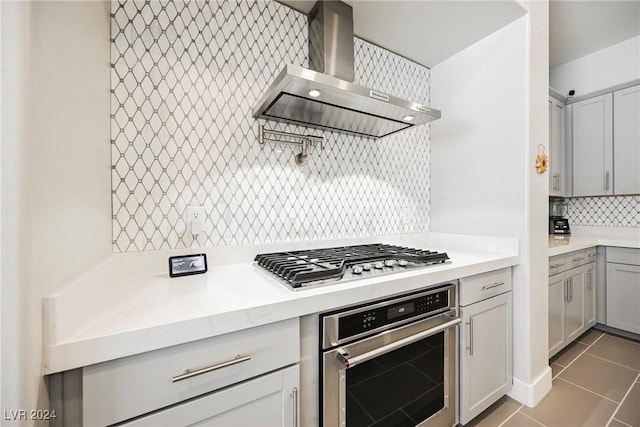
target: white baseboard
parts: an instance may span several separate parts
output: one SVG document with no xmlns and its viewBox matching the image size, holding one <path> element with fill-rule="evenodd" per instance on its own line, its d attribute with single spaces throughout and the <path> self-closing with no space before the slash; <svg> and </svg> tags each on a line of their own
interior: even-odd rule
<svg viewBox="0 0 640 427">
<path fill-rule="evenodd" d="M 548 367 L 530 384 L 526 383 L 514 377 L 513 380 L 513 386 L 508 394 L 512 398 L 529 407 L 535 407 L 547 394 L 551 390 L 552 384 L 552 371 L 550 367 Z"/>
</svg>

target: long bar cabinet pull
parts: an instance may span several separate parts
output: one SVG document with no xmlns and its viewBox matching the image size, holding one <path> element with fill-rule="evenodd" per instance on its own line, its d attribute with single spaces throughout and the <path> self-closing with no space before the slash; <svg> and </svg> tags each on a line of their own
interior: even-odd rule
<svg viewBox="0 0 640 427">
<path fill-rule="evenodd" d="M 573 278 L 571 278 L 569 280 L 570 288 L 569 288 L 570 290 L 569 295 L 570 293 L 570 298 L 569 302 L 572 302 L 573 300 Z"/>
<path fill-rule="evenodd" d="M 207 367 L 193 371 L 190 371 L 188 368 L 183 374 L 172 377 L 172 382 L 177 382 L 217 370 L 234 365 L 251 360 L 251 355 L 246 355 L 242 356 L 238 354 L 234 359 L 218 364 Z"/>
<path fill-rule="evenodd" d="M 294 427 L 298 427 L 299 426 L 298 417 L 298 395 L 299 391 L 297 387 L 294 387 L 291 393 L 291 394 L 293 398 L 293 425 Z"/>
<path fill-rule="evenodd" d="M 486 290 L 490 289 L 504 285 L 504 282 L 498 282 L 488 285 L 486 285 L 482 286 L 481 290 Z"/>
<path fill-rule="evenodd" d="M 469 326 L 469 345 L 467 348 L 469 351 L 471 356 L 473 356 L 473 318 L 470 318 L 468 323 L 467 323 Z"/>
</svg>

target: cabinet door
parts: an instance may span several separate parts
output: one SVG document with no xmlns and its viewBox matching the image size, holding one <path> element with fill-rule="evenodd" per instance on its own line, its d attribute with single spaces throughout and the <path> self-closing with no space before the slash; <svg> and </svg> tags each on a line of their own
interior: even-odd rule
<svg viewBox="0 0 640 427">
<path fill-rule="evenodd" d="M 128 426 L 185 426 L 252 427 L 250 426 L 271 427 L 294 426 L 298 425 L 298 404 L 297 393 L 299 386 L 299 376 L 298 365 L 271 373 L 226 389 L 199 397 L 147 416 L 143 416 L 123 425 Z"/>
<path fill-rule="evenodd" d="M 640 194 L 640 169 L 638 165 L 640 154 L 640 85 L 614 92 L 614 177 L 613 181 L 615 194 Z"/>
<path fill-rule="evenodd" d="M 607 325 L 616 328 L 640 334 L 640 266 L 614 263 L 607 263 L 607 278 L 606 282 L 607 294 Z"/>
<path fill-rule="evenodd" d="M 553 196 L 565 196 L 564 150 L 564 105 L 551 97 L 549 103 L 549 180 L 549 194 Z"/>
<path fill-rule="evenodd" d="M 511 346 L 512 324 L 512 307 L 511 292 L 507 292 L 488 299 L 462 308 L 461 310 L 463 325 L 461 329 L 461 409 L 460 420 L 463 425 L 467 423 L 506 393 L 512 384 L 512 351 Z"/>
<path fill-rule="evenodd" d="M 585 330 L 596 324 L 596 262 L 592 262 L 586 265 L 585 275 L 584 300 L 584 304 Z"/>
<path fill-rule="evenodd" d="M 573 196 L 605 195 L 613 193 L 613 178 L 612 174 L 613 164 L 613 138 L 612 95 L 611 93 L 574 103 L 573 112 Z"/>
<path fill-rule="evenodd" d="M 585 266 L 575 268 L 566 272 L 565 291 L 565 342 L 568 343 L 572 342 L 584 332 L 584 308 Z"/>
<path fill-rule="evenodd" d="M 549 295 L 548 300 L 549 312 L 548 331 L 549 341 L 549 359 L 564 347 L 564 319 L 565 297 L 565 274 L 559 274 L 549 277 Z"/>
</svg>

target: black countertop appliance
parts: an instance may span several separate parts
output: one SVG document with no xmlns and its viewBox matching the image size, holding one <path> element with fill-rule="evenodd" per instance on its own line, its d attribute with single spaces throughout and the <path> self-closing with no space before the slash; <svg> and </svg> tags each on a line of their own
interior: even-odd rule
<svg viewBox="0 0 640 427">
<path fill-rule="evenodd" d="M 549 203 L 549 234 L 571 234 L 570 230 L 569 221 L 565 216 L 566 209 L 567 203 L 562 199 L 552 199 Z"/>
</svg>

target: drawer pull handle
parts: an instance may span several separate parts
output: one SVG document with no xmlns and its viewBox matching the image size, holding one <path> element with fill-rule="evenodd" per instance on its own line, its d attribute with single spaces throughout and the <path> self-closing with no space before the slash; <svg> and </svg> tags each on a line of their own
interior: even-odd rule
<svg viewBox="0 0 640 427">
<path fill-rule="evenodd" d="M 186 370 L 184 374 L 179 375 L 172 378 L 172 382 L 177 382 L 210 372 L 217 370 L 250 360 L 252 356 L 248 355 L 243 356 L 237 355 L 235 358 L 229 361 L 218 364 L 204 368 L 194 371 Z"/>
<path fill-rule="evenodd" d="M 574 257 L 573 262 L 577 262 L 582 260 L 585 258 L 583 257 L 578 257 L 580 258 L 575 258 Z"/>
<path fill-rule="evenodd" d="M 483 291 L 486 290 L 497 287 L 504 285 L 504 282 L 498 282 L 488 285 L 484 285 L 482 288 Z"/>
<path fill-rule="evenodd" d="M 550 267 L 551 268 L 558 268 L 563 266 L 565 264 L 555 264 Z"/>
</svg>

